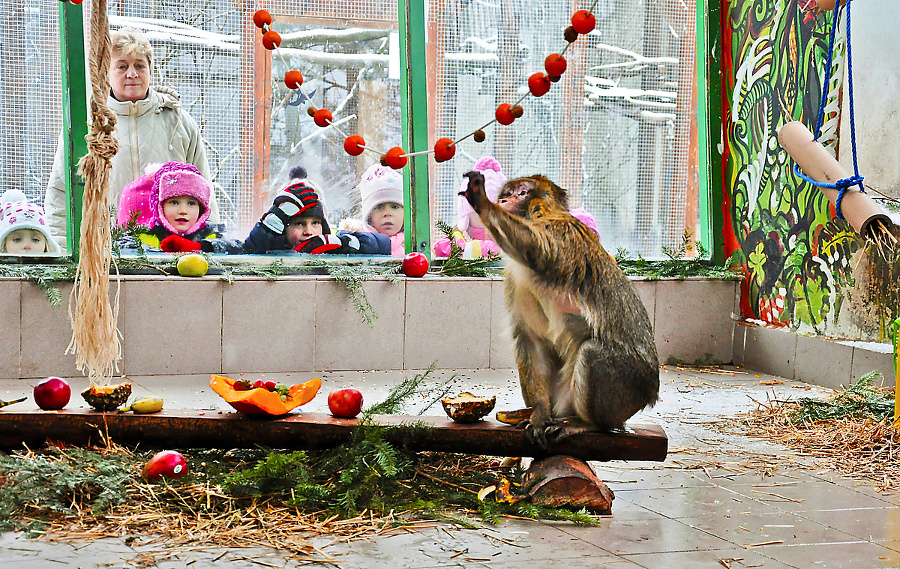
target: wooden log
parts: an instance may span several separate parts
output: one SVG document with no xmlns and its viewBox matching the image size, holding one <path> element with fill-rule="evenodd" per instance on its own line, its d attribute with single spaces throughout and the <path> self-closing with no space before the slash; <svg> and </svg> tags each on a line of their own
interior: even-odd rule
<svg viewBox="0 0 900 569">
<path fill-rule="evenodd" d="M 610 514 L 614 494 L 596 475 L 591 467 L 583 460 L 571 456 L 555 455 L 532 463 L 523 476 L 523 482 L 534 505 L 554 507 L 585 508 L 603 514 Z"/>
<path fill-rule="evenodd" d="M 236 412 L 175 410 L 146 415 L 127 413 L 103 413 L 79 410 L 13 412 L 5 410 L 0 413 L 0 449 L 20 448 L 23 444 L 34 447 L 57 442 L 72 445 L 100 444 L 105 436 L 117 443 L 152 448 L 248 448 L 260 446 L 283 449 L 318 449 L 331 448 L 349 440 L 359 419 L 339 419 L 324 413 L 293 413 L 276 419 L 245 415 Z M 468 424 L 456 423 L 445 417 L 425 416 L 380 415 L 374 417 L 374 423 L 385 427 L 385 439 L 414 451 L 454 452 L 498 456 L 525 456 L 538 457 L 559 454 L 569 455 L 586 460 L 641 460 L 664 461 L 667 453 L 667 438 L 662 428 L 652 424 L 630 424 L 622 432 L 588 432 L 575 435 L 543 452 L 529 443 L 522 430 L 491 420 L 483 420 Z"/>
</svg>

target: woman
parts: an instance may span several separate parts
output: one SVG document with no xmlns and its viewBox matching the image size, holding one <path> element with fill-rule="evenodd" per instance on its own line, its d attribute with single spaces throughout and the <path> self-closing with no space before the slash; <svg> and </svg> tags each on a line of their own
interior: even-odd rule
<svg viewBox="0 0 900 569">
<path fill-rule="evenodd" d="M 117 116 L 116 135 L 119 146 L 117 154 L 112 158 L 109 182 L 109 202 L 113 210 L 113 220 L 122 189 L 129 183 L 143 174 L 147 165 L 172 161 L 194 164 L 205 179 L 209 180 L 209 168 L 204 145 L 196 121 L 181 107 L 180 97 L 173 89 L 155 88 L 150 85 L 152 77 L 153 48 L 142 31 L 124 27 L 111 35 L 111 58 L 108 76 L 111 92 L 106 104 Z M 49 219 L 51 233 L 65 250 L 66 214 L 63 143 L 60 139 L 43 206 Z M 218 207 L 213 194 L 210 205 L 210 222 L 219 222 Z"/>
</svg>

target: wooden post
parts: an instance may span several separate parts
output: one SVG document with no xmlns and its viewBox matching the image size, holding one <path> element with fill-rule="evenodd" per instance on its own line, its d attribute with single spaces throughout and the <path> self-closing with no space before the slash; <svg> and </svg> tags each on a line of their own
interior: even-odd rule
<svg viewBox="0 0 900 569">
<path fill-rule="evenodd" d="M 614 494 L 596 475 L 588 463 L 572 456 L 554 455 L 532 463 L 523 477 L 523 481 L 533 504 L 539 506 L 583 508 L 602 514 L 610 514 Z"/>
</svg>

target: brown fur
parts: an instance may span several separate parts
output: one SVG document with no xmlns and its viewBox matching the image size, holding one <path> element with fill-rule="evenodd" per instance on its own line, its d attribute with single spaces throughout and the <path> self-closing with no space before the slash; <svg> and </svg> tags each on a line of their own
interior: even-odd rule
<svg viewBox="0 0 900 569">
<path fill-rule="evenodd" d="M 602 246 L 595 232 L 568 213 L 566 192 L 544 176 L 534 176 L 507 181 L 497 200 L 511 211 L 489 201 L 484 191 L 484 179 L 479 172 L 468 172 L 469 184 L 464 194 L 506 256 L 505 300 L 511 319 L 516 358 L 524 401 L 533 409 L 530 421 L 525 426 L 529 439 L 545 448 L 550 441 L 587 429 L 620 429 L 628 418 L 658 400 L 659 364 L 650 320 L 634 286 Z"/>
</svg>

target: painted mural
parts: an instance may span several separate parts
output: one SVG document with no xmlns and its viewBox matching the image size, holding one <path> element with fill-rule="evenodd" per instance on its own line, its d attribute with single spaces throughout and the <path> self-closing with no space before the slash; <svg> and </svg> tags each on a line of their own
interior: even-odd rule
<svg viewBox="0 0 900 569">
<path fill-rule="evenodd" d="M 838 323 L 844 288 L 851 279 L 852 258 L 864 243 L 847 223 L 834 218 L 834 212 L 825 196 L 814 186 L 793 175 L 793 163 L 777 141 L 776 129 L 790 120 L 799 120 L 815 131 L 831 25 L 831 12 L 819 12 L 813 0 L 733 0 L 721 4 L 727 29 L 723 68 L 726 101 L 723 109 L 726 146 L 724 160 L 726 192 L 726 254 L 742 263 L 745 271 L 741 300 L 742 316 L 815 334 L 840 335 Z M 838 116 L 825 114 L 834 123 Z"/>
</svg>

